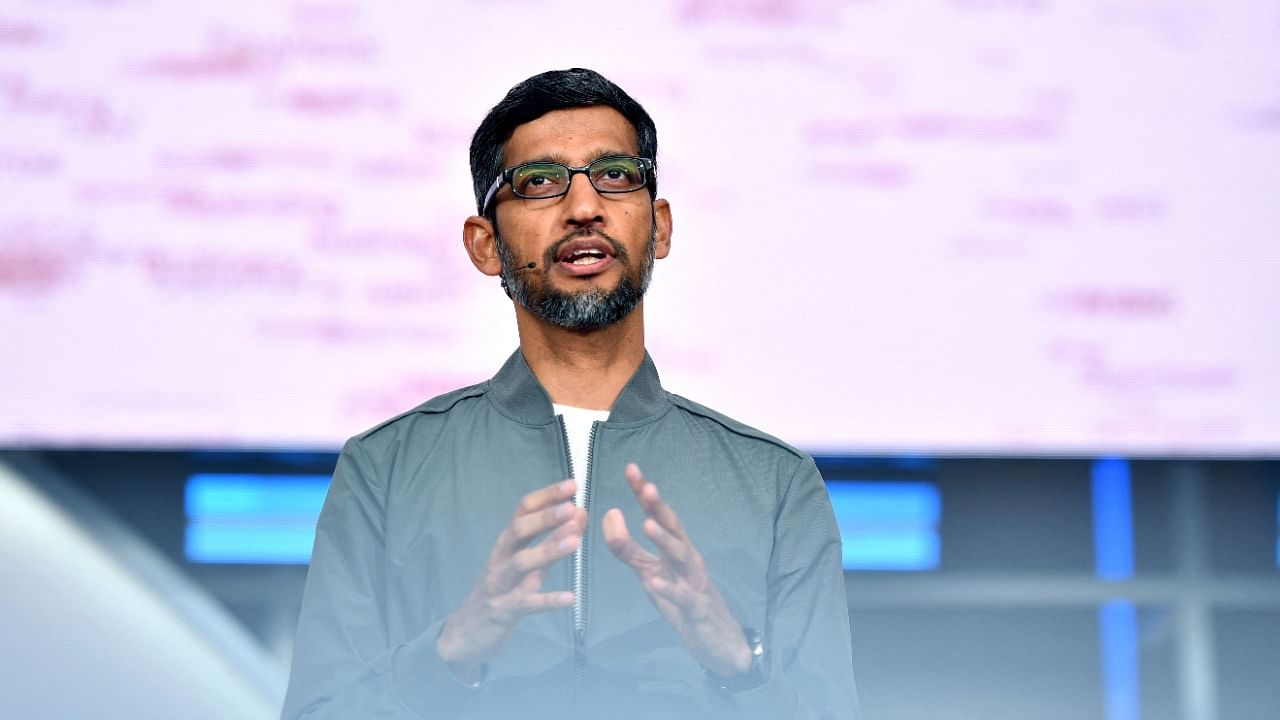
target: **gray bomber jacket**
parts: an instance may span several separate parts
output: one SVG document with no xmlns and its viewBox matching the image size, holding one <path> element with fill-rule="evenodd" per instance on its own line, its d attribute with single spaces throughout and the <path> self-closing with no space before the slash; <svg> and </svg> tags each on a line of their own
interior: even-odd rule
<svg viewBox="0 0 1280 720">
<path fill-rule="evenodd" d="M 351 720 L 366 718 L 858 718 L 837 527 L 821 478 L 812 459 L 778 440 L 664 390 L 649 356 L 623 390 L 606 422 L 595 425 L 585 482 L 590 483 L 579 636 L 570 609 L 526 616 L 478 689 L 465 686 L 442 664 L 434 643 L 446 617 L 464 602 L 520 496 L 569 475 L 565 435 L 548 397 L 517 350 L 492 380 L 443 395 L 349 440 L 342 451 L 318 526 L 303 603 L 283 719 Z M 628 462 L 636 462 L 679 515 L 730 609 L 744 626 L 764 631 L 766 683 L 738 694 L 715 688 L 650 601 L 633 573 L 607 550 L 599 529 L 605 510 L 620 507 L 637 541 L 649 545 L 639 527 L 644 515 L 622 475 Z M 573 577 L 568 559 L 549 568 L 544 590 L 569 589 Z"/>
</svg>

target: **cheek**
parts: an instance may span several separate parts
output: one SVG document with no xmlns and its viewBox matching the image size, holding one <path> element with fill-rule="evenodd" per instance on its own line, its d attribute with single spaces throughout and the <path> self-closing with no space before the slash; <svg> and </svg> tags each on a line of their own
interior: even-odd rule
<svg viewBox="0 0 1280 720">
<path fill-rule="evenodd" d="M 518 252 L 527 251 L 532 243 L 532 239 L 539 237 L 538 232 L 528 217 L 519 216 L 515 217 L 499 218 L 497 229 L 502 239 L 507 246 Z"/>
</svg>

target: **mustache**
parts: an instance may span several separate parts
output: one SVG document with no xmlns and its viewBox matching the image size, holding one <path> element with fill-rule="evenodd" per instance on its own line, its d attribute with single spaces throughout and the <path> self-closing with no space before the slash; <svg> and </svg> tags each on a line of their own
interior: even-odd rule
<svg viewBox="0 0 1280 720">
<path fill-rule="evenodd" d="M 544 254 L 542 268 L 549 268 L 555 264 L 555 260 L 564 245 L 576 239 L 591 237 L 599 238 L 609 245 L 611 254 L 625 265 L 629 259 L 629 255 L 626 249 L 622 244 L 602 230 L 592 227 L 584 227 L 567 233 L 550 246 Z"/>
</svg>

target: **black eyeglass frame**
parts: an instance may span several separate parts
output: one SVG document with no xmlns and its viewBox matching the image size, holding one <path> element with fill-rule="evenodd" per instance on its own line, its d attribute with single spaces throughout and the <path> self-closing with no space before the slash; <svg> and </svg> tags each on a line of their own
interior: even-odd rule
<svg viewBox="0 0 1280 720">
<path fill-rule="evenodd" d="M 503 184 L 511 185 L 514 196 L 526 199 L 553 199 L 567 194 L 570 188 L 573 176 L 577 174 L 585 174 L 595 191 L 602 193 L 617 194 L 635 192 L 649 186 L 656 164 L 652 159 L 638 156 L 622 155 L 612 155 L 599 158 L 581 167 L 575 167 L 552 161 L 533 161 L 519 164 L 501 171 L 486 193 L 481 209 L 482 214 L 487 211 Z M 530 196 L 521 194 L 511 182 L 516 171 L 532 165 L 555 165 L 566 169 L 569 173 L 569 180 L 564 185 L 563 190 L 553 195 Z M 619 159 L 638 160 L 639 167 L 644 174 L 644 181 L 636 187 L 628 190 L 612 190 L 598 188 L 591 179 L 589 169 L 598 163 Z"/>
</svg>

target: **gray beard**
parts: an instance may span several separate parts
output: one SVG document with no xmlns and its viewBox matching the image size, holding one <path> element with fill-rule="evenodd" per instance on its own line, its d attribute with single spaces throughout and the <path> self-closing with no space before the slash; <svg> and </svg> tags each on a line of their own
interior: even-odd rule
<svg viewBox="0 0 1280 720">
<path fill-rule="evenodd" d="M 642 300 L 649 284 L 656 255 L 656 226 L 647 247 L 638 282 L 630 271 L 630 259 L 625 247 L 606 234 L 597 230 L 573 233 L 564 237 L 546 252 L 540 270 L 517 268 L 509 249 L 499 236 L 495 238 L 502 267 L 501 276 L 503 286 L 514 300 L 535 316 L 552 325 L 566 329 L 580 331 L 593 331 L 614 325 L 628 316 Z M 623 264 L 625 272 L 616 287 L 611 292 L 593 288 L 574 293 L 566 293 L 544 283 L 541 289 L 534 289 L 528 279 L 532 273 L 539 272 L 544 276 L 555 263 L 555 254 L 560 245 L 577 237 L 595 235 L 610 243 L 616 262 Z"/>
</svg>

